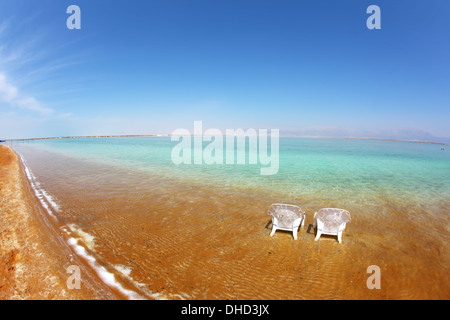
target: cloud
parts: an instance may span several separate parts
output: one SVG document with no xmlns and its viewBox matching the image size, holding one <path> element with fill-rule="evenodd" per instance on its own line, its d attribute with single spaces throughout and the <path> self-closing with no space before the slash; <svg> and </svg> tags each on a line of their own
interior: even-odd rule
<svg viewBox="0 0 450 320">
<path fill-rule="evenodd" d="M 26 109 L 39 112 L 42 114 L 49 114 L 53 113 L 53 110 L 49 108 L 43 107 L 42 104 L 32 97 L 28 97 L 30 98 L 26 98 L 15 101 L 16 106 L 22 109 Z"/>
<path fill-rule="evenodd" d="M 27 97 L 21 95 L 18 88 L 9 83 L 5 75 L 0 72 L 0 100 L 10 105 L 10 106 L 33 111 L 38 112 L 42 114 L 49 114 L 54 113 L 52 109 L 45 107 L 38 101 L 33 97 Z"/>
<path fill-rule="evenodd" d="M 26 93 L 27 89 L 31 86 L 35 87 L 45 82 L 52 71 L 60 69 L 65 65 L 61 62 L 54 63 L 55 59 L 48 59 L 49 57 L 43 44 L 45 32 L 44 28 L 30 28 L 30 21 L 18 23 L 8 18 L 0 23 L 0 102 L 13 108 L 31 111 L 30 115 L 37 113 L 41 115 L 46 115 L 53 114 L 54 110 L 44 105 L 44 103 L 34 96 Z M 18 33 L 14 29 L 17 28 L 29 31 Z"/>
<path fill-rule="evenodd" d="M 10 102 L 14 100 L 17 97 L 18 93 L 18 89 L 10 84 L 6 79 L 5 75 L 0 73 L 0 99 L 1 99 L 6 102 Z"/>
</svg>

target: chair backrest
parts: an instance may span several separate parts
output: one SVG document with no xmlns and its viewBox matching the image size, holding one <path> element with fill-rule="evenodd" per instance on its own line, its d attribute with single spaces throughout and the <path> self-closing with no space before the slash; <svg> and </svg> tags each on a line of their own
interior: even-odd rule
<svg viewBox="0 0 450 320">
<path fill-rule="evenodd" d="M 333 208 L 324 208 L 319 210 L 316 214 L 316 218 L 318 218 L 324 225 L 325 229 L 331 230 L 336 229 L 343 223 L 347 223 L 351 222 L 351 216 L 349 211 L 343 209 Z"/>
<path fill-rule="evenodd" d="M 303 218 L 305 213 L 302 210 L 299 206 L 292 205 L 286 204 L 272 204 L 269 209 L 268 214 L 269 214 L 277 219 L 280 224 L 288 225 L 292 225 L 293 221 L 299 218 Z"/>
</svg>

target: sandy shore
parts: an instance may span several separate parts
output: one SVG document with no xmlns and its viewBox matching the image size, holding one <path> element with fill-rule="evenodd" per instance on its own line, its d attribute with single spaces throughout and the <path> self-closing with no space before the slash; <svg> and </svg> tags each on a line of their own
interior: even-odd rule
<svg viewBox="0 0 450 320">
<path fill-rule="evenodd" d="M 41 213 L 31 192 L 20 161 L 15 153 L 7 146 L 0 146 L 0 300 L 83 299 L 117 299 L 121 297 L 113 293 L 91 274 L 88 281 L 84 281 L 80 289 L 68 289 L 67 280 L 72 275 L 66 271 L 69 266 L 75 264 L 83 266 L 83 262 L 73 255 L 69 248 Z M 84 271 L 84 275 L 89 273 Z"/>
</svg>

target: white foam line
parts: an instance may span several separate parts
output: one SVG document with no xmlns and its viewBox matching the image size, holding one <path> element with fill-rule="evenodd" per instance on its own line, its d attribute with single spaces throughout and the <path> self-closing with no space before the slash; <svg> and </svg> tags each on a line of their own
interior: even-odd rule
<svg viewBox="0 0 450 320">
<path fill-rule="evenodd" d="M 135 281 L 130 275 L 132 268 L 121 265 L 114 265 L 114 268 L 130 281 L 138 287 L 149 296 L 155 299 L 156 300 L 166 300 L 161 294 L 157 293 L 152 293 L 148 291 L 145 287 L 145 284 Z"/>
<path fill-rule="evenodd" d="M 20 156 L 20 158 L 25 169 L 26 174 L 36 196 L 39 200 L 42 205 L 46 210 L 49 215 L 56 219 L 56 217 L 53 213 L 51 208 L 49 207 L 48 203 L 52 204 L 53 203 L 58 207 L 60 206 L 58 206 L 48 194 L 47 192 L 39 187 L 40 186 L 39 182 L 37 182 L 36 178 L 28 167 L 24 159 Z M 50 197 L 52 201 L 48 201 Z"/>
<path fill-rule="evenodd" d="M 144 299 L 134 291 L 123 288 L 121 284 L 116 281 L 114 274 L 108 271 L 102 266 L 99 265 L 94 257 L 88 254 L 85 248 L 79 245 L 78 244 L 77 240 L 71 237 L 68 242 L 74 249 L 77 254 L 85 259 L 97 273 L 104 283 L 117 289 L 128 297 L 129 299 L 133 300 Z M 55 201 L 53 197 L 40 187 L 40 184 L 27 165 L 24 159 L 19 155 L 20 158 L 25 169 L 26 174 L 36 196 L 49 215 L 50 215 L 55 219 L 57 219 L 52 210 L 59 212 L 60 206 Z M 63 231 L 67 232 L 67 230 L 63 227 Z M 155 293 L 154 298 L 159 297 Z"/>
<path fill-rule="evenodd" d="M 47 191 L 40 187 L 40 183 L 37 180 L 37 179 L 28 167 L 25 162 L 23 158 L 21 158 L 26 170 L 28 177 L 32 180 L 32 184 L 33 182 L 35 188 L 38 189 L 43 199 L 49 203 L 53 209 L 54 210 L 58 212 L 60 211 L 60 207 L 59 204 L 57 204 L 55 200 L 51 195 L 47 193 Z"/>
<path fill-rule="evenodd" d="M 41 191 L 43 195 L 47 202 L 49 202 L 53 209 L 57 212 L 61 211 L 60 210 L 60 208 L 59 204 L 56 203 L 54 198 L 43 189 L 41 189 Z"/>
<path fill-rule="evenodd" d="M 102 280 L 106 284 L 117 289 L 128 297 L 129 299 L 134 300 L 142 299 L 142 297 L 135 292 L 127 289 L 123 288 L 121 284 L 116 281 L 114 274 L 108 271 L 102 266 L 98 265 L 97 261 L 93 256 L 89 255 L 85 248 L 79 245 L 78 244 L 77 240 L 73 238 L 69 238 L 68 243 L 73 247 L 77 254 L 85 259 L 91 266 L 96 272 Z"/>
<path fill-rule="evenodd" d="M 94 239 L 96 238 L 90 234 L 86 232 L 85 232 L 75 224 L 73 223 L 70 224 L 67 224 L 67 228 L 68 226 L 70 230 L 78 236 L 82 238 L 83 242 L 90 250 L 94 250 L 95 244 Z"/>
</svg>

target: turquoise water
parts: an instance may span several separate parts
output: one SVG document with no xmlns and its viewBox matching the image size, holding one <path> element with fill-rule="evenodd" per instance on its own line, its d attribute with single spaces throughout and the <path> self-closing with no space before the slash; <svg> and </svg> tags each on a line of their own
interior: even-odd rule
<svg viewBox="0 0 450 320">
<path fill-rule="evenodd" d="M 263 164 L 173 164 L 171 154 L 178 142 L 166 137 L 124 137 L 120 138 L 64 139 L 34 141 L 15 143 L 11 146 L 23 159 L 28 177 L 38 199 L 68 239 L 69 243 L 83 245 L 96 271 L 105 267 L 120 282 L 123 276 L 135 283 L 135 290 L 151 297 L 170 298 L 185 297 L 193 299 L 237 299 L 368 298 L 448 298 L 449 232 L 450 182 L 450 150 L 445 145 L 375 140 L 279 138 L 279 169 L 276 175 L 260 175 Z M 300 205 L 306 213 L 306 224 L 299 234 L 299 241 L 292 240 L 289 233 L 277 233 L 272 239 L 269 235 L 267 208 L 277 202 Z M 312 224 L 315 211 L 326 206 L 350 210 L 352 220 L 345 232 L 343 244 L 338 244 L 332 237 L 315 242 Z M 383 290 L 375 292 L 366 288 L 366 268 L 375 264 L 382 268 Z M 284 277 L 274 276 L 281 270 Z"/>
<path fill-rule="evenodd" d="M 369 202 L 371 197 L 393 194 L 397 197 L 404 197 L 426 202 L 450 200 L 450 147 L 442 151 L 443 145 L 392 141 L 300 138 L 280 138 L 278 174 L 267 176 L 260 175 L 260 169 L 270 165 L 256 164 L 237 164 L 210 165 L 206 164 L 184 164 L 176 165 L 172 162 L 171 155 L 172 150 L 179 142 L 171 141 L 169 137 L 154 137 L 124 138 L 115 138 L 71 139 L 45 140 L 13 145 L 16 150 L 28 147 L 38 148 L 91 162 L 103 163 L 120 167 L 146 171 L 164 177 L 176 179 L 186 179 L 191 182 L 226 187 L 263 190 L 285 196 L 306 197 L 321 196 L 333 198 L 342 196 L 352 199 L 364 198 Z"/>
</svg>

